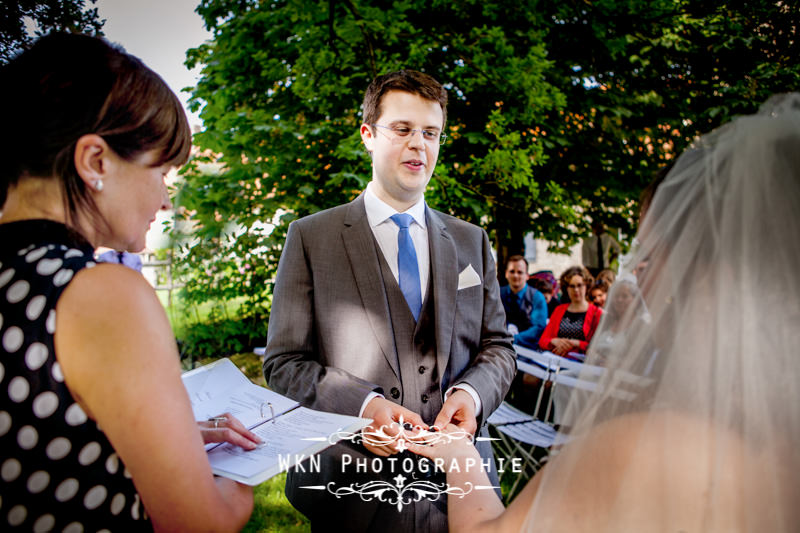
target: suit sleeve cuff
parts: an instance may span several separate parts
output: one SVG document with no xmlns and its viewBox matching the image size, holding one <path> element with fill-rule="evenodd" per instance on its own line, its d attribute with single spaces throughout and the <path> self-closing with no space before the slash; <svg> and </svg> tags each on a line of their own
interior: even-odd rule
<svg viewBox="0 0 800 533">
<path fill-rule="evenodd" d="M 467 383 L 460 383 L 448 389 L 445 394 L 445 401 L 452 394 L 454 390 L 459 389 L 463 390 L 469 394 L 472 398 L 475 404 L 475 410 L 476 418 L 480 417 L 481 413 L 482 406 L 481 402 L 480 397 L 477 392 L 472 386 Z"/>
<path fill-rule="evenodd" d="M 359 417 L 363 417 L 363 414 L 369 402 L 376 397 L 383 398 L 385 397 L 383 395 L 373 391 L 369 393 L 363 402 L 361 407 L 359 411 Z"/>
</svg>

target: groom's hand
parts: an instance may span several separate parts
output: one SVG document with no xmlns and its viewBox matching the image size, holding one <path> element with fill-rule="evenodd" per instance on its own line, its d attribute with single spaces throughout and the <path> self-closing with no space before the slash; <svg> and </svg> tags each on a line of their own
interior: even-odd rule
<svg viewBox="0 0 800 533">
<path fill-rule="evenodd" d="M 398 440 L 395 438 L 400 431 L 401 423 L 428 428 L 419 415 L 407 409 L 384 398 L 376 397 L 368 403 L 362 414 L 363 418 L 370 418 L 374 421 L 362 430 L 364 447 L 378 456 L 386 457 L 398 453 Z"/>
<path fill-rule="evenodd" d="M 456 389 L 448 398 L 444 403 L 440 412 L 437 416 L 434 425 L 438 428 L 445 428 L 448 424 L 452 424 L 458 427 L 462 430 L 474 435 L 477 429 L 476 410 L 475 402 L 469 393 L 461 389 Z"/>
</svg>

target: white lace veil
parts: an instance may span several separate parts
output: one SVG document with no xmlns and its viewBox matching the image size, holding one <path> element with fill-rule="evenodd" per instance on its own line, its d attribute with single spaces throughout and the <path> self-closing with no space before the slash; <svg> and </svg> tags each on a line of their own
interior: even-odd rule
<svg viewBox="0 0 800 533">
<path fill-rule="evenodd" d="M 800 93 L 772 97 L 757 114 L 736 119 L 702 138 L 683 154 L 658 189 L 637 236 L 637 246 L 625 271 L 639 270 L 638 284 L 647 309 L 648 321 L 626 320 L 637 325 L 601 354 L 591 346 L 586 363 L 607 369 L 599 380 L 586 371 L 581 379 L 598 381 L 598 392 L 574 391 L 565 412 L 569 441 L 554 453 L 542 474 L 540 485 L 525 522 L 527 531 L 800 531 Z M 610 325 L 604 320 L 595 336 L 603 337 Z M 630 313 L 641 313 L 640 306 L 630 306 Z M 616 287 L 612 287 L 608 300 L 613 301 Z"/>
</svg>

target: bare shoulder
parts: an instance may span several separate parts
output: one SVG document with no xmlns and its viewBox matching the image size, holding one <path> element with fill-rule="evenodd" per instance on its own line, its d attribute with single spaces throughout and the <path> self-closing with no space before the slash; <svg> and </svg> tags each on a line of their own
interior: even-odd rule
<svg viewBox="0 0 800 533">
<path fill-rule="evenodd" d="M 130 372 L 128 366 L 135 361 L 146 363 L 153 370 L 179 374 L 177 351 L 173 334 L 164 310 L 150 285 L 139 273 L 121 265 L 103 264 L 78 272 L 59 300 L 56 309 L 56 354 L 69 384 L 81 387 L 79 380 L 83 376 L 89 378 L 101 370 L 111 372 Z"/>
<path fill-rule="evenodd" d="M 88 319 L 99 320 L 103 323 L 112 320 L 123 320 L 135 322 L 167 319 L 154 291 L 141 274 L 129 268 L 114 264 L 102 264 L 95 267 L 78 272 L 59 300 L 57 308 L 57 315 L 74 317 L 78 319 Z"/>
</svg>

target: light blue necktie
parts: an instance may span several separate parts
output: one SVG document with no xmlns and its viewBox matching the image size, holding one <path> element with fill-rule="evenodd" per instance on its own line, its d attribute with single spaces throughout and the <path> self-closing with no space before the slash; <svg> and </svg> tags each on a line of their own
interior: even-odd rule
<svg viewBox="0 0 800 533">
<path fill-rule="evenodd" d="M 406 214 L 395 214 L 390 219 L 399 226 L 398 241 L 398 256 L 399 286 L 416 321 L 418 319 L 422 304 L 419 268 L 414 245 L 409 232 L 409 227 L 413 220 L 413 216 Z"/>
</svg>

